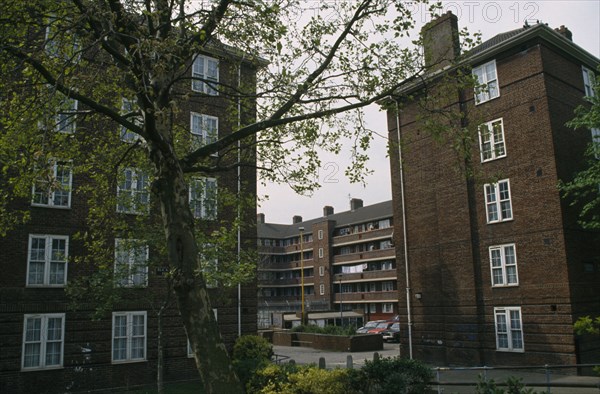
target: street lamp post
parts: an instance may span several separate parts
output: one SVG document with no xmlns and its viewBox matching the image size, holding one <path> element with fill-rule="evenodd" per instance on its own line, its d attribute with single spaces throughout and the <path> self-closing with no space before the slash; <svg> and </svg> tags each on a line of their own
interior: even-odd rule
<svg viewBox="0 0 600 394">
<path fill-rule="evenodd" d="M 301 276 L 301 323 L 306 326 L 307 322 L 305 312 L 305 304 L 304 281 L 304 270 L 303 247 L 303 239 L 304 227 L 299 227 L 300 239 L 300 254 Z"/>
</svg>

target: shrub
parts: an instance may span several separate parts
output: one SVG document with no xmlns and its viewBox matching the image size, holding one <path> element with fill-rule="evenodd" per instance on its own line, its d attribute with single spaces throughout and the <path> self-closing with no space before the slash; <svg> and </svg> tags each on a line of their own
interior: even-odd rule
<svg viewBox="0 0 600 394">
<path fill-rule="evenodd" d="M 486 379 L 480 374 L 478 377 L 478 381 L 476 387 L 476 393 L 479 394 L 535 394 L 536 392 L 530 388 L 526 388 L 521 378 L 512 377 L 508 377 L 505 384 L 507 389 L 497 387 L 496 382 L 492 379 Z"/>
<path fill-rule="evenodd" d="M 272 346 L 267 340 L 261 337 L 252 335 L 246 335 L 237 339 L 233 349 L 233 364 L 236 373 L 244 385 L 258 369 L 269 363 L 274 353 Z"/>
<path fill-rule="evenodd" d="M 352 384 L 361 392 L 367 394 L 385 394 L 406 393 L 411 394 L 424 393 L 428 388 L 429 384 L 433 377 L 433 373 L 429 367 L 419 361 L 413 360 L 402 359 L 398 357 L 392 358 L 383 358 L 371 361 L 367 360 L 364 367 L 351 376 Z"/>
<path fill-rule="evenodd" d="M 355 335 L 356 328 L 353 326 L 342 327 L 338 326 L 328 325 L 324 327 L 320 327 L 316 325 L 300 325 L 292 328 L 291 332 L 302 332 L 320 334 L 347 336 Z"/>
</svg>

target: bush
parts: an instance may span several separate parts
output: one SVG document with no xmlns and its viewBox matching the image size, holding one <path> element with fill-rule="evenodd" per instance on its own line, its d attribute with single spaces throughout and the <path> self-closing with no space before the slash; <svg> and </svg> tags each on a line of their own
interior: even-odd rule
<svg viewBox="0 0 600 394">
<path fill-rule="evenodd" d="M 233 349 L 233 364 L 236 373 L 243 384 L 246 384 L 254 374 L 256 370 L 263 367 L 269 363 L 274 353 L 272 346 L 267 340 L 261 337 L 252 335 L 246 335 L 237 339 Z"/>
<path fill-rule="evenodd" d="M 294 364 L 275 365 L 271 364 L 257 371 L 247 384 L 246 389 L 248 394 L 310 394 L 314 393 L 323 394 L 349 394 L 358 393 L 352 387 L 352 380 L 349 378 L 353 370 L 339 369 L 330 370 L 320 369 L 315 366 L 301 366 L 299 367 Z"/>
<path fill-rule="evenodd" d="M 526 388 L 521 378 L 512 377 L 508 377 L 506 381 L 506 389 L 497 387 L 496 382 L 492 379 L 486 379 L 480 374 L 478 377 L 478 382 L 476 388 L 476 393 L 479 394 L 535 394 L 536 392 L 530 388 Z"/>
<path fill-rule="evenodd" d="M 416 394 L 426 392 L 433 377 L 433 373 L 429 367 L 419 361 L 413 360 L 402 359 L 398 357 L 392 358 L 383 358 L 371 361 L 367 360 L 364 367 L 350 376 L 353 386 L 359 391 L 366 394 L 390 394 L 401 393 Z"/>
</svg>

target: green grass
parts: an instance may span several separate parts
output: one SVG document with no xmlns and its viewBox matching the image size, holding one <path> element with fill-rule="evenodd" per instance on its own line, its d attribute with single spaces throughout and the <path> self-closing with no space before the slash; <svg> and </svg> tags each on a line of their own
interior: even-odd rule
<svg viewBox="0 0 600 394">
<path fill-rule="evenodd" d="M 203 394 L 205 393 L 203 385 L 200 381 L 190 381 L 192 382 L 169 383 L 165 383 L 165 394 Z M 125 392 L 131 394 L 156 394 L 157 390 L 155 386 L 150 388 L 131 390 Z"/>
</svg>

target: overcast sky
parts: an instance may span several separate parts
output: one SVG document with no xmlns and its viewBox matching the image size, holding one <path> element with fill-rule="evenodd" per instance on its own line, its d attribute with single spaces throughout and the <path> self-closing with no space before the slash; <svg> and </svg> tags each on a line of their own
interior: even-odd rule
<svg viewBox="0 0 600 394">
<path fill-rule="evenodd" d="M 367 118 L 368 126 L 378 133 L 370 150 L 371 158 L 368 167 L 375 171 L 367 180 L 367 185 L 350 184 L 344 176 L 344 169 L 348 163 L 349 153 L 343 151 L 340 155 L 323 157 L 319 178 L 322 187 L 311 196 L 298 196 L 286 185 L 275 185 L 271 184 L 266 187 L 259 185 L 259 204 L 258 211 L 266 214 L 266 222 L 291 224 L 293 215 L 300 215 L 306 220 L 322 216 L 322 208 L 326 205 L 333 206 L 336 213 L 349 210 L 349 198 L 361 198 L 368 205 L 391 199 L 391 186 L 389 162 L 386 156 L 386 140 L 382 137 L 387 134 L 386 115 L 374 106 L 368 109 Z M 573 1 L 559 0 L 521 1 L 506 0 L 508 1 L 444 1 L 444 12 L 449 10 L 458 16 L 460 29 L 466 27 L 472 32 L 481 32 L 484 41 L 499 33 L 522 27 L 526 19 L 530 25 L 540 21 L 555 29 L 563 25 L 573 32 L 573 42 L 600 58 L 600 0 L 585 0 Z M 429 21 L 432 17 L 424 10 L 415 7 L 414 14 L 420 26 Z"/>
</svg>

